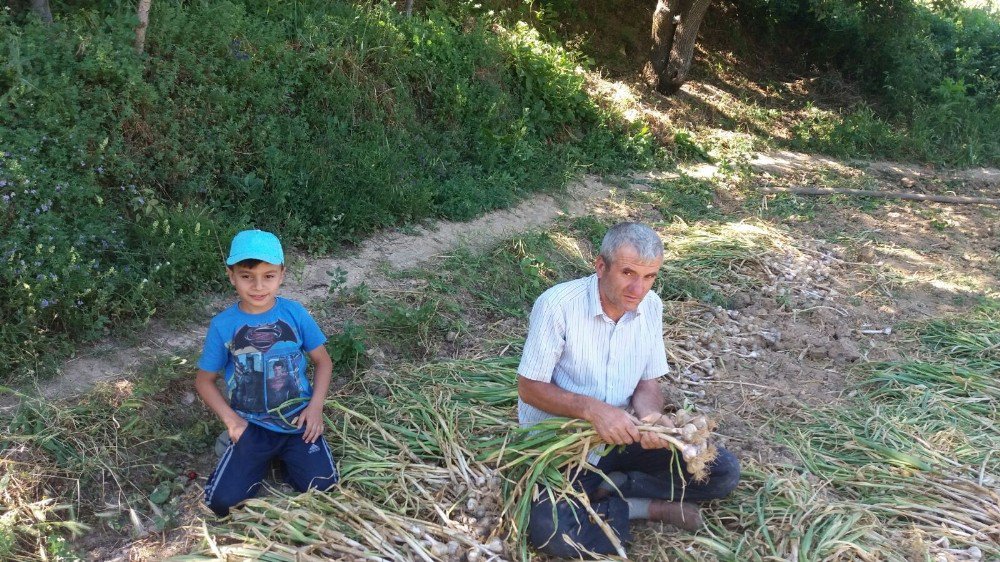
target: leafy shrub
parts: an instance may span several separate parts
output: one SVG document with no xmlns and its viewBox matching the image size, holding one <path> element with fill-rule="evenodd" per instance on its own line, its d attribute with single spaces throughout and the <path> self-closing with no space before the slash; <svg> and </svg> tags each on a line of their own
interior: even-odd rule
<svg viewBox="0 0 1000 562">
<path fill-rule="evenodd" d="M 838 152 L 910 157 L 959 164 L 1000 163 L 1000 100 L 1000 17 L 995 13 L 969 8 L 951 0 L 925 4 L 910 0 L 867 2 L 856 0 L 736 0 L 745 28 L 783 47 L 803 47 L 811 63 L 838 68 L 875 95 L 877 114 L 866 108 L 824 121 L 829 133 L 818 132 L 807 123 L 800 130 L 799 143 L 818 148 L 823 147 Z"/>
<path fill-rule="evenodd" d="M 366 349 L 364 328 L 355 324 L 348 322 L 340 333 L 330 338 L 327 347 L 335 369 L 339 372 L 346 372 L 354 369 L 362 358 Z"/>
<path fill-rule="evenodd" d="M 0 351 L 12 364 L 0 381 L 51 370 L 51 363 L 74 343 L 143 322 L 182 293 L 216 288 L 222 280 L 220 259 L 232 233 L 249 225 L 277 231 L 288 244 L 323 252 L 384 226 L 431 217 L 465 218 L 509 204 L 534 191 L 559 187 L 581 165 L 607 171 L 643 160 L 651 151 L 649 135 L 593 104 L 584 93 L 575 54 L 545 42 L 525 26 L 506 27 L 484 15 L 456 18 L 454 10 L 406 19 L 387 5 L 374 7 L 325 2 L 247 2 L 155 3 L 144 56 L 132 52 L 133 6 L 86 2 L 76 9 L 60 4 L 56 23 L 46 26 L 0 11 L 0 256 L 4 266 L 0 272 Z"/>
</svg>

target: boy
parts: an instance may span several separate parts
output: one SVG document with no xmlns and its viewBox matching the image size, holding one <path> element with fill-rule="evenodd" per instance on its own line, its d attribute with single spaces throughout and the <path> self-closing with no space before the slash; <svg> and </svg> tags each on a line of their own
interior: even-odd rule
<svg viewBox="0 0 1000 562">
<path fill-rule="evenodd" d="M 277 457 L 283 461 L 287 482 L 300 493 L 309 489 L 328 490 L 337 483 L 339 476 L 327 443 L 323 437 L 323 403 L 331 381 L 332 361 L 324 346 L 326 337 L 304 307 L 296 301 L 277 296 L 284 277 L 284 257 L 280 242 L 273 233 L 247 229 L 234 237 L 226 264 L 229 279 L 240 300 L 217 315 L 211 321 L 200 361 L 195 387 L 201 397 L 225 425 L 231 441 L 206 485 L 205 501 L 216 514 L 225 517 L 231 507 L 257 494 L 271 460 Z M 229 403 L 215 384 L 219 371 L 224 371 Z M 306 377 L 306 354 L 315 364 L 313 389 Z"/>
</svg>

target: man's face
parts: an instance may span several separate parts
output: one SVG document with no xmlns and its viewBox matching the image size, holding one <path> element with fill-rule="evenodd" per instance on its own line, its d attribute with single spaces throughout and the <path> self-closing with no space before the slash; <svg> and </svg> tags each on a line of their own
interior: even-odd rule
<svg viewBox="0 0 1000 562">
<path fill-rule="evenodd" d="M 603 309 L 607 316 L 617 322 L 626 312 L 635 311 L 654 283 L 663 261 L 662 257 L 649 261 L 641 260 L 635 250 L 627 245 L 618 250 L 609 264 L 600 255 L 595 262 L 598 279 L 599 292 Z"/>
<path fill-rule="evenodd" d="M 255 314 L 265 312 L 273 307 L 277 295 L 284 278 L 284 266 L 276 265 L 262 262 L 251 268 L 239 265 L 229 268 L 228 275 L 231 282 L 241 300 L 240 307 L 244 312 Z"/>
</svg>

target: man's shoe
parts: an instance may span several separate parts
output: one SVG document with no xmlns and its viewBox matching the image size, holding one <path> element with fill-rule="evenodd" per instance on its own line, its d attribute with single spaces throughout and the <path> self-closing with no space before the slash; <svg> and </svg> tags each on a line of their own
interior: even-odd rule
<svg viewBox="0 0 1000 562">
<path fill-rule="evenodd" d="M 678 502 L 671 502 L 663 500 L 651 500 L 649 507 L 649 520 L 665 522 L 681 529 L 693 532 L 699 530 L 703 524 L 699 506 L 693 504 Z"/>
</svg>

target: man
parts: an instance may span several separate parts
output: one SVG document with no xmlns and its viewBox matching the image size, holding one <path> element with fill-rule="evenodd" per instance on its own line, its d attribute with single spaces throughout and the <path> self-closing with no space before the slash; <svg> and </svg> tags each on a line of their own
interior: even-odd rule
<svg viewBox="0 0 1000 562">
<path fill-rule="evenodd" d="M 608 230 L 595 263 L 596 274 L 554 286 L 538 297 L 532 310 L 528 337 L 518 370 L 519 420 L 525 428 L 554 415 L 589 420 L 602 440 L 616 446 L 604 458 L 593 454 L 589 460 L 615 484 L 611 485 L 597 472 L 584 472 L 574 484 L 588 495 L 596 513 L 601 514 L 623 543 L 630 541 L 629 519 L 649 519 L 667 522 L 693 532 L 702 525 L 698 507 L 692 503 L 727 496 L 739 482 L 739 463 L 731 453 L 721 448 L 705 482 L 693 482 L 680 455 L 675 456 L 666 441 L 638 431 L 637 423 L 669 423 L 662 415 L 664 403 L 658 380 L 668 370 L 662 333 L 662 301 L 651 290 L 663 261 L 663 242 L 650 227 L 635 223 L 622 223 Z M 538 549 L 553 556 L 574 557 L 593 554 L 615 554 L 615 549 L 599 525 L 579 506 L 565 500 L 553 505 L 547 494 L 541 494 L 531 510 L 528 540 Z"/>
<path fill-rule="evenodd" d="M 268 379 L 267 396 L 268 408 L 269 410 L 278 408 L 287 401 L 300 397 L 300 390 L 296 382 L 290 375 L 284 363 L 280 361 L 274 363 L 272 376 Z"/>
</svg>

